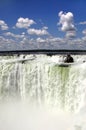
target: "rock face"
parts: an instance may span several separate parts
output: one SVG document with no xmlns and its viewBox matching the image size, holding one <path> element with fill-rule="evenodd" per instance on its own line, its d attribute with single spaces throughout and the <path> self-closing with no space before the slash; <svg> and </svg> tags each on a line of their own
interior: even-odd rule
<svg viewBox="0 0 86 130">
<path fill-rule="evenodd" d="M 74 62 L 73 56 L 72 58 L 70 55 L 67 55 L 67 56 L 64 61 L 66 63 L 70 63 Z"/>
</svg>

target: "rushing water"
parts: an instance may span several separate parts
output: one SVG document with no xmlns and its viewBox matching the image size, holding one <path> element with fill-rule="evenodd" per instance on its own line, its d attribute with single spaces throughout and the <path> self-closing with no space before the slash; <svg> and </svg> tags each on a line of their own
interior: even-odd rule
<svg viewBox="0 0 86 130">
<path fill-rule="evenodd" d="M 0 111 L 0 130 L 20 130 L 18 129 L 25 130 L 45 130 L 43 129 L 52 130 L 86 130 L 86 125 L 85 127 L 86 121 L 85 103 L 86 97 L 86 62 L 82 62 L 86 60 L 86 56 L 73 56 L 76 63 L 81 63 L 67 67 L 61 67 L 57 64 L 62 60 L 62 56 L 54 56 L 50 57 L 45 55 L 28 55 L 25 57 L 28 61 L 22 61 L 23 57 L 22 54 L 20 57 L 14 56 L 9 57 L 6 56 L 0 57 Z"/>
</svg>

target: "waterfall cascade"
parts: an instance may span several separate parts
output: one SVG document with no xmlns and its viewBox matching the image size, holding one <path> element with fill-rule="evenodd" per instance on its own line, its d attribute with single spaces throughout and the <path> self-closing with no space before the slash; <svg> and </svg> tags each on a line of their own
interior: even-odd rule
<svg viewBox="0 0 86 130">
<path fill-rule="evenodd" d="M 6 60 L 1 59 L 3 62 L 0 63 L 0 99 L 14 98 L 21 98 L 22 100 L 27 99 L 32 102 L 32 101 L 36 101 L 38 104 L 42 103 L 50 105 L 54 107 L 54 106 L 62 108 L 69 110 L 77 110 L 80 106 L 83 101 L 83 99 L 85 95 L 86 89 L 85 91 L 86 69 L 86 63 L 85 63 L 78 65 L 66 67 L 60 67 L 57 65 L 59 56 L 48 57 L 44 55 L 39 55 L 34 58 L 35 57 L 30 55 L 26 57 L 28 57 L 28 61 L 19 61 L 13 62 L 13 58 L 15 59 L 19 59 L 15 57 L 11 57 L 10 62 L 10 63 L 5 62 L 10 60 L 8 59 L 4 59 Z M 29 58 L 31 57 L 34 59 L 33 60 Z M 21 57 L 19 58 L 20 59 L 21 59 Z"/>
<path fill-rule="evenodd" d="M 21 56 L 18 58 L 19 57 L 13 56 L 9 57 L 5 56 L 0 57 L 0 101 L 2 101 L 12 99 L 27 100 L 31 103 L 35 103 L 39 105 L 42 105 L 54 107 L 57 109 L 62 109 L 66 111 L 70 111 L 75 112 L 79 111 L 82 106 L 84 105 L 86 96 L 86 63 L 78 64 L 73 66 L 65 67 L 59 67 L 57 63 L 59 62 L 59 57 L 62 58 L 59 56 L 54 56 L 50 57 L 45 55 L 28 55 L 25 57 L 29 59 L 26 61 L 19 60 L 24 56 Z M 81 61 L 83 57 L 83 61 L 86 57 L 86 56 L 78 56 L 74 56 L 74 60 L 77 61 Z M 76 130 L 79 130 L 79 127 L 77 126 Z M 9 61 L 11 62 L 6 62 Z"/>
</svg>

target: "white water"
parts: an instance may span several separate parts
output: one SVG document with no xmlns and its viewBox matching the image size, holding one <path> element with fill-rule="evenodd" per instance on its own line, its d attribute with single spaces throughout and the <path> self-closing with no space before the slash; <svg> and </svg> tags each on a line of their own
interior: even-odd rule
<svg viewBox="0 0 86 130">
<path fill-rule="evenodd" d="M 49 57 L 44 55 L 40 55 L 36 56 L 29 55 L 26 57 L 29 61 L 22 62 L 22 57 L 16 58 L 16 56 L 14 57 L 8 57 L 0 58 L 1 59 L 0 66 L 0 130 L 45 130 L 86 130 L 86 113 L 85 109 L 86 91 L 86 64 L 85 62 L 81 64 L 72 66 L 70 67 L 60 67 L 56 64 L 59 62 L 59 57 L 61 61 L 62 60 L 60 56 L 58 56 Z M 74 60 L 77 62 L 82 62 L 80 61 L 86 60 L 86 56 L 74 56 Z"/>
</svg>

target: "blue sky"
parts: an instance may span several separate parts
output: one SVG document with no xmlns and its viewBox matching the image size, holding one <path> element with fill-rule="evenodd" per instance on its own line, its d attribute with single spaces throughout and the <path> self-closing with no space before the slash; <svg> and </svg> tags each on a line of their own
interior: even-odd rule
<svg viewBox="0 0 86 130">
<path fill-rule="evenodd" d="M 86 49 L 86 0 L 69 0 L 71 1 L 63 0 L 15 0 L 0 0 L 0 50 L 6 50 L 25 49 L 43 49 L 41 48 L 46 49 Z"/>
</svg>

